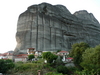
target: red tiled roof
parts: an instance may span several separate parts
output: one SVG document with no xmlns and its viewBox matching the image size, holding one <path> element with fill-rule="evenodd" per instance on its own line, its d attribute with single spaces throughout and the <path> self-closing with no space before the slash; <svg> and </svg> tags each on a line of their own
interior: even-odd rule
<svg viewBox="0 0 100 75">
<path fill-rule="evenodd" d="M 27 58 L 28 54 L 18 54 L 20 55 L 16 55 L 15 58 Z"/>
<path fill-rule="evenodd" d="M 7 53 L 9 52 L 0 54 L 0 56 L 2 56 L 13 55 L 13 53 Z"/>
<path fill-rule="evenodd" d="M 14 57 L 17 58 L 27 58 L 25 57 Z"/>
<path fill-rule="evenodd" d="M 68 51 L 59 51 L 61 52 L 57 52 L 60 53 L 68 53 Z"/>
<path fill-rule="evenodd" d="M 22 57 L 20 56 L 24 57 L 29 55 L 27 54 L 20 54 L 15 56 L 20 57 L 18 56 Z"/>
<path fill-rule="evenodd" d="M 4 53 L 2 54 L 0 55 L 2 56 L 7 56 L 8 53 Z"/>
</svg>

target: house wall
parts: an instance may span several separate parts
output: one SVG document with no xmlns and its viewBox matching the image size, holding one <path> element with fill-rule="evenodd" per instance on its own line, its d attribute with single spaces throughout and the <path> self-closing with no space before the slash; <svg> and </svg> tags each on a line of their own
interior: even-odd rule
<svg viewBox="0 0 100 75">
<path fill-rule="evenodd" d="M 13 60 L 13 56 L 8 56 L 8 60 L 9 59 Z"/>
<path fill-rule="evenodd" d="M 15 62 L 20 62 L 18 61 L 26 62 L 28 60 L 25 58 L 15 58 Z"/>
</svg>

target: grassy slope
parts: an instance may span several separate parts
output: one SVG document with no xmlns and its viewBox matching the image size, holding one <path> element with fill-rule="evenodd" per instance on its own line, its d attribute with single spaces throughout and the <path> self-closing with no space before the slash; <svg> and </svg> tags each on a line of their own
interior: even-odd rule
<svg viewBox="0 0 100 75">
<path fill-rule="evenodd" d="M 43 75 L 48 72 L 55 71 L 54 69 L 49 66 L 47 66 L 47 65 L 43 63 L 43 59 L 38 60 L 40 61 L 35 62 L 31 62 L 23 63 L 21 62 L 15 63 L 15 68 L 10 70 L 9 70 L 7 74 L 10 75 L 37 75 L 37 71 L 40 70 L 41 70 L 41 75 Z"/>
</svg>

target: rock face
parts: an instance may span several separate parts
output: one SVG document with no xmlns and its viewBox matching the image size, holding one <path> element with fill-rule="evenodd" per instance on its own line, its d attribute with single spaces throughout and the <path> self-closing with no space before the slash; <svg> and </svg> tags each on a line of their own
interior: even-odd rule
<svg viewBox="0 0 100 75">
<path fill-rule="evenodd" d="M 18 20 L 17 29 L 16 37 L 17 45 L 15 49 L 15 54 L 24 52 L 25 54 L 28 47 L 29 48 L 35 48 L 36 50 L 43 51 L 52 51 L 63 50 L 67 51 L 71 49 L 71 45 L 75 43 L 84 42 L 88 43 L 89 45 L 93 47 L 99 44 L 100 44 L 100 25 L 98 21 L 97 21 L 93 15 L 94 14 L 88 13 L 88 12 L 84 10 L 75 12 L 74 14 L 71 14 L 67 8 L 61 5 L 53 5 L 46 3 L 42 3 L 38 5 L 33 5 L 29 7 L 28 8 L 25 12 L 20 15 Z"/>
</svg>

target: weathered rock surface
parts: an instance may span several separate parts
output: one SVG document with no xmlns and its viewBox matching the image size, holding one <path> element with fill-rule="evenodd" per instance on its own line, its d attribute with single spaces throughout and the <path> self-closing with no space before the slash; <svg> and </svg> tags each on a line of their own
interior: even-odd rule
<svg viewBox="0 0 100 75">
<path fill-rule="evenodd" d="M 49 51 L 66 50 L 66 51 L 70 50 L 72 44 L 81 42 L 85 42 L 89 44 L 89 45 L 93 47 L 94 46 L 100 44 L 100 25 L 98 21 L 97 21 L 93 15 L 94 14 L 88 13 L 88 12 L 84 10 L 75 12 L 74 14 L 71 14 L 67 8 L 61 5 L 53 5 L 46 3 L 42 3 L 38 5 L 33 5 L 29 7 L 28 8 L 26 11 L 19 16 L 17 27 L 17 31 L 16 35 L 17 45 L 15 49 L 15 54 L 18 53 L 22 52 L 26 52 L 26 49 L 29 48 L 35 48 L 36 50 L 45 51 Z"/>
</svg>

